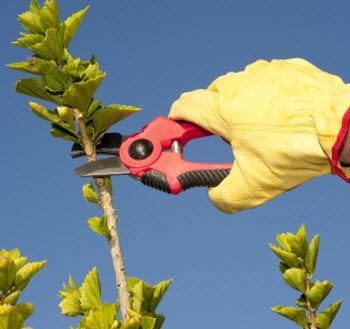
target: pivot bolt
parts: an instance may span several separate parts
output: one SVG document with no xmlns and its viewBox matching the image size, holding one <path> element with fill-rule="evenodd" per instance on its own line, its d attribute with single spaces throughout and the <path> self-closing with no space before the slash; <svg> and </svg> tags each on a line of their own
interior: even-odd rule
<svg viewBox="0 0 350 329">
<path fill-rule="evenodd" d="M 153 145 L 149 140 L 145 139 L 141 139 L 134 141 L 129 147 L 129 148 L 128 152 L 130 157 L 136 160 L 141 160 L 147 158 L 153 151 Z"/>
</svg>

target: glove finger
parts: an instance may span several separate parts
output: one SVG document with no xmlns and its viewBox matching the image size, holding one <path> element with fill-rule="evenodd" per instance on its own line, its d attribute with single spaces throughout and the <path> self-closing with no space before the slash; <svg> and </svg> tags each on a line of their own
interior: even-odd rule
<svg viewBox="0 0 350 329">
<path fill-rule="evenodd" d="M 209 197 L 215 206 L 220 210 L 229 214 L 233 214 L 242 210 L 254 208 L 283 193 L 286 189 L 280 188 L 278 184 L 274 184 L 278 178 L 266 168 L 263 172 L 258 172 L 252 168 L 255 166 L 251 164 L 255 159 L 246 159 L 239 156 L 235 160 L 233 166 L 229 175 L 216 187 L 209 189 Z"/>
<path fill-rule="evenodd" d="M 237 151 L 234 151 L 235 160 L 229 175 L 216 187 L 209 189 L 209 197 L 216 207 L 226 213 L 234 214 L 242 210 L 254 208 L 292 189 L 314 177 L 320 176 L 331 173 L 327 161 L 322 161 L 323 164 L 319 163 L 309 163 L 307 157 L 304 157 L 306 161 L 296 166 L 293 162 L 293 158 L 287 165 L 282 165 L 278 162 L 270 161 L 268 166 L 261 160 L 263 156 L 250 157 Z"/>
<path fill-rule="evenodd" d="M 248 184 L 239 169 L 235 161 L 229 175 L 216 187 L 209 189 L 208 194 L 210 199 L 217 208 L 222 211 L 229 214 L 233 214 L 245 209 L 253 208 L 267 201 L 265 198 L 257 197 L 253 187 Z"/>
<path fill-rule="evenodd" d="M 176 120 L 182 120 L 194 123 L 211 132 L 222 137 L 226 140 L 230 140 L 230 132 L 226 121 L 221 117 L 218 98 L 218 94 L 216 91 L 199 89 L 194 91 L 183 93 L 179 99 L 174 102 L 170 110 L 169 118 Z"/>
</svg>

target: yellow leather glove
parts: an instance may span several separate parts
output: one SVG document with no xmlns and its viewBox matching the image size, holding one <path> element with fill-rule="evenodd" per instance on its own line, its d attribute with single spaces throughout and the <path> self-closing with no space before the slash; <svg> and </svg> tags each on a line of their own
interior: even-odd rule
<svg viewBox="0 0 350 329">
<path fill-rule="evenodd" d="M 183 94 L 171 107 L 169 118 L 193 122 L 207 130 L 222 137 L 231 143 L 235 160 L 229 176 L 216 187 L 209 190 L 209 197 L 218 208 L 227 213 L 235 213 L 241 210 L 255 207 L 317 176 L 336 173 L 349 182 L 350 168 L 342 167 L 339 161 L 339 153 L 347 133 L 350 116 L 350 85 L 346 84 L 338 77 L 325 72 L 302 59 L 267 61 L 260 60 L 246 67 L 243 72 L 230 73 L 217 79 L 205 90 L 197 90 Z"/>
</svg>

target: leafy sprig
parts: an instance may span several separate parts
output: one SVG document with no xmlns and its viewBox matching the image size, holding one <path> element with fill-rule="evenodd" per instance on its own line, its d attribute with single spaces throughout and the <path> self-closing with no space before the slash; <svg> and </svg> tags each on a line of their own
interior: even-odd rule
<svg viewBox="0 0 350 329">
<path fill-rule="evenodd" d="M 21 293 L 27 286 L 33 277 L 43 268 L 47 261 L 35 262 L 27 262 L 27 257 L 23 257 L 18 249 L 9 250 L 2 249 L 0 252 L 0 329 L 22 329 L 24 324 L 27 319 L 34 311 L 34 307 L 32 303 L 17 303 Z"/>
<path fill-rule="evenodd" d="M 30 109 L 39 117 L 51 123 L 51 133 L 54 137 L 61 138 L 78 143 L 83 146 L 82 136 L 75 122 L 74 109 L 78 110 L 85 122 L 87 137 L 96 145 L 111 126 L 141 109 L 136 107 L 117 104 L 102 106 L 102 101 L 93 97 L 107 74 L 100 69 L 97 59 L 94 55 L 87 61 L 83 61 L 79 58 L 73 58 L 69 51 L 69 45 L 88 10 L 88 6 L 60 22 L 60 15 L 56 0 L 50 0 L 45 2 L 42 9 L 36 0 L 32 0 L 28 11 L 18 16 L 19 21 L 26 32 L 22 32 L 20 38 L 12 44 L 31 50 L 32 54 L 26 61 L 8 64 L 10 68 L 39 76 L 35 78 L 25 78 L 18 81 L 15 85 L 15 91 L 53 103 L 57 106 L 54 110 L 49 110 L 44 106 L 35 102 L 30 102 Z"/>
<path fill-rule="evenodd" d="M 101 99 L 95 98 L 95 94 L 107 74 L 101 70 L 95 55 L 91 56 L 89 60 L 74 59 L 69 50 L 69 45 L 88 10 L 88 6 L 62 21 L 56 0 L 47 0 L 41 8 L 37 0 L 31 0 L 28 11 L 17 17 L 25 32 L 12 44 L 30 50 L 30 57 L 25 61 L 9 64 L 10 68 L 35 76 L 19 80 L 15 85 L 15 91 L 54 104 L 55 109 L 49 109 L 42 103 L 31 101 L 29 105 L 32 112 L 42 119 L 50 122 L 52 136 L 81 144 L 89 161 L 96 161 L 96 145 L 114 124 L 134 113 L 138 112 L 140 108 L 117 104 L 103 106 Z M 149 314 L 143 308 L 135 310 L 130 304 L 127 279 L 121 251 L 116 223 L 117 219 L 112 199 L 112 186 L 110 178 L 94 178 L 92 183 L 83 186 L 83 195 L 86 200 L 94 203 L 103 210 L 103 216 L 91 218 L 88 222 L 93 231 L 107 238 L 116 277 L 116 285 L 119 294 L 119 306 L 109 304 L 101 304 L 97 269 L 92 270 L 87 276 L 82 286 L 79 289 L 71 278 L 68 284 L 60 294 L 63 299 L 60 305 L 65 315 L 84 315 L 79 328 L 100 328 L 113 329 L 122 327 L 126 328 L 159 329 L 162 322 L 155 313 Z M 116 318 L 120 306 L 123 323 Z M 147 295 L 147 300 L 152 297 Z"/>
<path fill-rule="evenodd" d="M 291 287 L 302 294 L 296 302 L 298 308 L 289 306 L 277 306 L 272 308 L 272 310 L 294 322 L 300 327 L 304 329 L 329 329 L 342 303 L 340 300 L 332 304 L 321 312 L 317 314 L 321 304 L 332 290 L 333 284 L 327 280 L 321 281 L 312 281 L 315 273 L 319 248 L 320 238 L 319 234 L 314 236 L 309 244 L 306 231 L 303 224 L 299 229 L 296 235 L 291 233 L 277 234 L 277 240 L 280 245 L 268 244 L 272 250 L 280 260 L 279 268 L 282 273 L 283 280 Z"/>
<path fill-rule="evenodd" d="M 168 288 L 171 283 L 171 280 L 160 282 L 153 287 L 138 278 L 128 278 L 128 289 L 131 296 L 131 303 L 132 309 L 128 309 L 129 319 L 123 323 L 119 321 L 117 315 L 119 308 L 119 304 L 102 303 L 99 276 L 96 266 L 88 273 L 80 287 L 78 287 L 73 278 L 69 276 L 69 283 L 63 285 L 63 289 L 60 293 L 61 301 L 59 305 L 63 315 L 71 317 L 82 316 L 82 319 L 79 323 L 77 329 L 94 329 L 98 328 L 105 329 L 160 329 L 165 319 L 163 315 L 156 313 L 156 309 Z M 71 326 L 70 329 L 75 329 Z"/>
</svg>

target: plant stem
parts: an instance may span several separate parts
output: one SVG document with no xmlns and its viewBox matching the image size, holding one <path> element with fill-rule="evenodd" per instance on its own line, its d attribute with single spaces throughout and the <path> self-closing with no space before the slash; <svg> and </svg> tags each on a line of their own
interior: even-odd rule
<svg viewBox="0 0 350 329">
<path fill-rule="evenodd" d="M 122 315 L 124 321 L 128 318 L 127 309 L 130 309 L 130 301 L 127 286 L 127 280 L 121 248 L 117 226 L 118 218 L 113 202 L 112 193 L 107 187 L 105 183 L 105 178 L 94 178 L 95 183 L 99 191 L 101 198 L 102 209 L 106 218 L 109 231 L 108 242 L 116 278 L 116 282 L 119 298 L 119 302 Z M 96 151 L 92 142 L 86 133 L 86 124 L 81 111 L 78 109 L 73 109 L 73 114 L 80 130 L 83 146 L 89 162 L 96 161 Z"/>
<path fill-rule="evenodd" d="M 318 329 L 315 323 L 316 315 L 316 311 L 315 309 L 312 305 L 308 297 L 308 293 L 310 289 L 310 279 L 308 275 L 306 277 L 306 301 L 309 313 L 310 325 L 310 329 Z M 302 269 L 306 270 L 304 265 L 301 265 Z"/>
<path fill-rule="evenodd" d="M 123 260 L 120 242 L 117 226 L 118 218 L 116 211 L 113 204 L 112 195 L 111 191 L 106 187 L 104 178 L 94 178 L 95 182 L 98 188 L 101 198 L 103 211 L 106 218 L 109 231 L 108 242 L 109 247 L 112 259 L 113 266 L 115 271 L 117 287 L 119 296 L 119 301 L 121 309 L 123 320 L 125 321 L 128 317 L 127 309 L 130 309 L 130 305 L 129 294 L 127 287 L 127 282 L 126 271 L 124 265 L 124 260 Z"/>
</svg>

